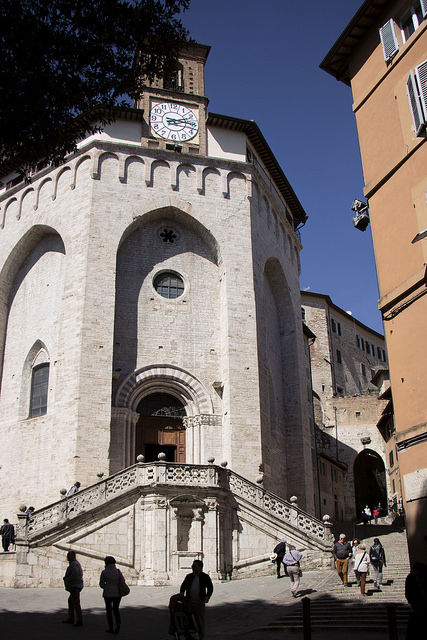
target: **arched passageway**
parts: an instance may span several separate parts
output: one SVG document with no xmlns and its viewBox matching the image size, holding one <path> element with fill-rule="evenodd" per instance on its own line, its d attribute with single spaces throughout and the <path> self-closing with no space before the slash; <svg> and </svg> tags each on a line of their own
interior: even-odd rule
<svg viewBox="0 0 427 640">
<path fill-rule="evenodd" d="M 387 497 L 385 467 L 382 458 L 374 450 L 366 449 L 356 456 L 354 464 L 354 474 L 356 505 L 356 512 L 358 517 L 360 517 L 363 509 L 367 504 L 371 509 L 380 503 L 384 508 L 387 504 Z"/>
<path fill-rule="evenodd" d="M 183 424 L 183 418 L 186 414 L 184 405 L 177 397 L 166 393 L 153 393 L 144 397 L 138 405 L 137 412 L 141 415 L 136 425 L 135 440 L 135 450 L 137 455 L 143 454 L 146 462 L 158 461 L 157 455 L 161 452 L 166 453 L 166 461 L 184 463 L 185 459 L 185 428 Z"/>
</svg>

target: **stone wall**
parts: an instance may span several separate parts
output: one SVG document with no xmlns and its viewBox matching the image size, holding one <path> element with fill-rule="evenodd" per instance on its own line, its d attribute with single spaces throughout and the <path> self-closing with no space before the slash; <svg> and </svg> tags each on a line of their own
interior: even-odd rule
<svg viewBox="0 0 427 640">
<path fill-rule="evenodd" d="M 188 461 L 202 463 L 212 455 L 228 462 L 238 473 L 254 480 L 263 469 L 266 486 L 284 496 L 299 494 L 302 505 L 311 508 L 311 463 L 306 477 L 308 420 L 299 374 L 303 357 L 302 327 L 299 321 L 299 242 L 287 219 L 284 206 L 250 164 L 145 149 L 93 137 L 63 167 L 47 169 L 34 177 L 31 187 L 18 186 L 0 196 L 3 218 L 0 236 L 2 310 L 0 338 L 5 345 L 0 410 L 0 427 L 4 445 L 0 454 L 1 509 L 4 514 L 14 513 L 21 502 L 38 506 L 56 499 L 59 490 L 79 480 L 83 487 L 93 482 L 98 472 L 111 473 L 135 461 L 134 438 L 137 402 L 148 392 L 159 391 L 173 392 L 182 400 L 188 416 L 211 415 L 219 420 L 203 423 L 187 455 Z M 47 414 L 28 419 L 31 368 L 42 355 L 50 365 Z M 180 273 L 185 283 L 184 295 L 177 300 L 165 300 L 152 288 L 153 277 L 164 270 Z M 160 232 L 164 227 L 177 233 L 174 243 L 164 242 Z M 284 290 L 287 297 L 285 306 L 278 303 Z M 278 352 L 275 338 L 284 330 Z M 295 456 L 286 457 L 289 450 L 298 451 L 298 465 Z M 276 283 L 272 274 L 282 274 Z"/>
</svg>

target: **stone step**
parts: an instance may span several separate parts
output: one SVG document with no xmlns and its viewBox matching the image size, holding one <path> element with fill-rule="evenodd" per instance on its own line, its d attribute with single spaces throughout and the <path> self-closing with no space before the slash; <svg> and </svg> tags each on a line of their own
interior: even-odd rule
<svg viewBox="0 0 427 640">
<path fill-rule="evenodd" d="M 312 630 L 317 631 L 332 629 L 336 630 L 355 629 L 376 631 L 387 629 L 388 621 L 387 606 L 377 604 L 373 605 L 369 603 L 357 603 L 353 601 L 334 603 L 332 604 L 329 598 L 323 600 L 322 598 L 311 603 L 310 612 Z M 299 611 L 294 611 L 287 615 L 279 618 L 270 624 L 262 628 L 266 631 L 279 630 L 299 630 L 303 629 L 302 610 L 302 605 Z M 399 629 L 406 628 L 411 608 L 407 605 L 402 604 L 394 606 L 396 625 Z"/>
</svg>

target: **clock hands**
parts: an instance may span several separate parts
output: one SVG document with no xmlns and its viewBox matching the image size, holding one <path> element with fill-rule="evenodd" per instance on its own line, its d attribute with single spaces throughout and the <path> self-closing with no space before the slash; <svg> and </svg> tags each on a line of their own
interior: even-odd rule
<svg viewBox="0 0 427 640">
<path fill-rule="evenodd" d="M 176 140 L 180 141 L 193 139 L 196 135 L 199 128 L 199 124 L 194 113 L 185 106 L 180 104 L 168 102 L 154 105 L 150 111 L 150 123 L 153 131 L 156 135 L 168 140 Z"/>
<path fill-rule="evenodd" d="M 186 125 L 194 128 L 196 125 L 196 123 L 185 118 L 176 118 L 166 117 L 167 124 L 172 125 Z"/>
</svg>

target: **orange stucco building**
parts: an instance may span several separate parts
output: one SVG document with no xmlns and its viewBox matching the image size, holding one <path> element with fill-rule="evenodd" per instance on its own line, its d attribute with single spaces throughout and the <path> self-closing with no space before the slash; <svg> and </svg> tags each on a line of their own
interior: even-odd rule
<svg viewBox="0 0 427 640">
<path fill-rule="evenodd" d="M 427 321 L 427 146 L 426 141 L 427 103 L 427 0 L 415 1 L 366 0 L 322 62 L 320 67 L 351 87 L 364 173 L 364 194 L 368 202 L 380 292 L 379 307 L 383 316 L 389 359 L 395 414 L 397 454 L 401 471 L 408 540 L 411 561 L 427 561 L 427 422 L 427 343 L 425 336 Z"/>
</svg>

